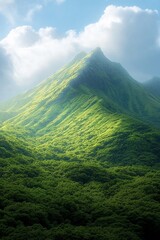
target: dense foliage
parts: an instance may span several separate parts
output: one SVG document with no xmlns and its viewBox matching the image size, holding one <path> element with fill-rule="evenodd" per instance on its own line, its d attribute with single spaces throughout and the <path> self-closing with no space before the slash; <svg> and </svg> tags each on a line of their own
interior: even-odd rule
<svg viewBox="0 0 160 240">
<path fill-rule="evenodd" d="M 159 180 L 160 176 L 160 171 L 158 167 L 132 166 L 109 167 L 104 163 L 93 161 L 85 163 L 49 160 L 37 161 L 27 158 L 1 160 L 1 198 L 1 239 L 25 240 L 32 239 L 117 239 L 157 239 L 160 234 L 160 184 Z"/>
</svg>

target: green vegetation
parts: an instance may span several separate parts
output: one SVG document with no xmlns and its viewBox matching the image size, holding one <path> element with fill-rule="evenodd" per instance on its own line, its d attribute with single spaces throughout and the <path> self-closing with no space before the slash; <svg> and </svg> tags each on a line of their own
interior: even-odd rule
<svg viewBox="0 0 160 240">
<path fill-rule="evenodd" d="M 158 240 L 160 236 L 160 134 L 159 128 L 160 106 L 159 100 L 150 95 L 140 84 L 136 83 L 120 65 L 111 62 L 103 56 L 101 50 L 97 49 L 88 55 L 81 54 L 71 63 L 45 81 L 35 89 L 5 104 L 0 110 L 15 113 L 0 124 L 0 164 L 1 168 L 0 195 L 0 239 L 5 240 L 98 240 Z"/>
<path fill-rule="evenodd" d="M 160 173 L 159 169 L 142 166 L 131 166 L 109 167 L 104 163 L 96 161 L 91 161 L 86 163 L 48 160 L 38 161 L 28 158 L 7 159 L 7 161 L 1 159 L 0 163 L 2 168 L 1 195 L 1 239 L 71 239 L 155 239 L 160 233 L 159 225 L 160 223 L 160 185 L 159 181 Z"/>
<path fill-rule="evenodd" d="M 144 87 L 148 90 L 147 91 L 156 97 L 160 98 L 160 78 L 156 77 L 155 77 L 150 80 L 143 83 Z"/>
</svg>

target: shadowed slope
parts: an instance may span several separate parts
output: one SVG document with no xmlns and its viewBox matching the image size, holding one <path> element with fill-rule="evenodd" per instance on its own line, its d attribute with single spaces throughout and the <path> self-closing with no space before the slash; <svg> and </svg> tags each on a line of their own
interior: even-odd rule
<svg viewBox="0 0 160 240">
<path fill-rule="evenodd" d="M 160 98 L 160 78 L 156 77 L 148 81 L 143 83 L 143 84 L 147 91 L 151 93 L 153 95 L 159 98 Z"/>
</svg>

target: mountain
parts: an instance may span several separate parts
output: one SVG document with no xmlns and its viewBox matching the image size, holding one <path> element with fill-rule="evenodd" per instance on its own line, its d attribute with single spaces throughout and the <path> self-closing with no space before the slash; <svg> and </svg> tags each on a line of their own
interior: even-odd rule
<svg viewBox="0 0 160 240">
<path fill-rule="evenodd" d="M 91 99 L 97 97 L 102 103 L 103 107 L 112 112 L 123 113 L 154 123 L 155 125 L 159 125 L 159 119 L 160 115 L 159 106 L 159 101 L 153 97 L 144 89 L 142 85 L 133 80 L 126 71 L 122 68 L 120 64 L 114 63 L 108 60 L 102 53 L 101 49 L 98 48 L 84 57 L 84 53 L 79 55 L 68 65 L 52 76 L 35 89 L 15 99 L 9 107 L 5 105 L 9 112 L 22 112 L 19 118 L 15 118 L 15 124 L 22 124 L 33 125 L 33 120 L 38 124 L 47 125 L 51 118 L 46 117 L 47 124 L 43 118 L 45 112 L 52 112 L 53 117 L 55 120 L 55 114 L 62 111 L 61 107 L 57 106 L 58 103 L 62 102 L 68 102 L 83 94 L 83 96 Z M 54 109 L 56 105 L 58 109 Z"/>
<path fill-rule="evenodd" d="M 160 132 L 159 128 L 160 106 L 160 101 L 146 90 L 143 85 L 136 82 L 120 64 L 114 63 L 105 57 L 101 49 L 97 48 L 89 54 L 81 53 L 70 63 L 32 90 L 13 99 L 1 107 L 1 111 L 14 114 L 9 116 L 7 120 L 3 119 L 0 128 L 0 163 L 2 167 L 0 188 L 1 192 L 1 212 L 2 219 L 0 223 L 1 240 L 42 239 L 71 239 L 75 240 L 84 239 L 102 240 L 129 239 L 138 240 L 159 239 L 160 233 L 159 227 L 160 223 L 160 186 L 159 182 L 160 170 Z"/>
<path fill-rule="evenodd" d="M 17 115 L 4 123 L 2 129 L 9 132 L 20 131 L 26 132 L 28 136 L 35 140 L 35 144 L 36 152 L 39 152 L 45 158 L 54 158 L 59 159 L 64 156 L 67 159 L 87 159 L 93 156 L 97 159 L 107 160 L 111 162 L 114 160 L 120 164 L 130 161 L 135 163 L 140 150 L 135 152 L 135 144 L 138 149 L 138 143 L 143 139 L 144 143 L 142 147 L 144 153 L 141 160 L 149 163 L 146 157 L 149 153 L 155 155 L 155 151 L 159 146 L 157 143 L 158 136 L 155 130 L 140 121 L 149 122 L 157 126 L 159 123 L 160 111 L 160 103 L 156 99 L 146 92 L 142 86 L 130 77 L 130 75 L 124 70 L 120 64 L 114 63 L 107 59 L 99 48 L 86 55 L 84 53 L 80 54 L 68 65 L 49 78 L 36 88 L 23 95 L 16 98 L 10 106 L 8 103 L 8 111 L 17 112 Z M 154 136 L 153 145 L 149 150 L 147 141 L 150 142 L 150 138 Z M 158 157 L 152 157 L 157 161 Z M 130 154 L 130 160 L 127 159 Z"/>
<path fill-rule="evenodd" d="M 147 90 L 149 92 L 153 95 L 159 98 L 160 98 L 160 78 L 156 77 L 155 77 L 150 80 L 143 83 L 144 86 Z"/>
</svg>

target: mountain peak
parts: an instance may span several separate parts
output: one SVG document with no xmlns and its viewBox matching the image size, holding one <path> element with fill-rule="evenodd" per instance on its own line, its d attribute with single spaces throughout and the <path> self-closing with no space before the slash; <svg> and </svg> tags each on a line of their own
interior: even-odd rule
<svg viewBox="0 0 160 240">
<path fill-rule="evenodd" d="M 99 47 L 95 48 L 92 52 L 94 54 L 103 54 L 104 56 L 102 49 Z"/>
<path fill-rule="evenodd" d="M 101 58 L 105 59 L 103 58 L 107 59 L 103 53 L 103 52 L 100 47 L 95 48 L 92 52 L 91 51 L 88 55 L 89 58 L 95 57 L 93 58 L 99 58 L 97 59 Z"/>
<path fill-rule="evenodd" d="M 77 54 L 73 59 L 68 65 L 69 66 L 70 66 L 76 63 L 77 62 L 78 62 L 84 59 L 86 60 L 95 59 L 95 60 L 98 59 L 98 60 L 103 59 L 104 61 L 104 58 L 107 59 L 104 55 L 100 47 L 95 48 L 94 50 L 87 54 L 87 53 L 83 51 Z"/>
</svg>

